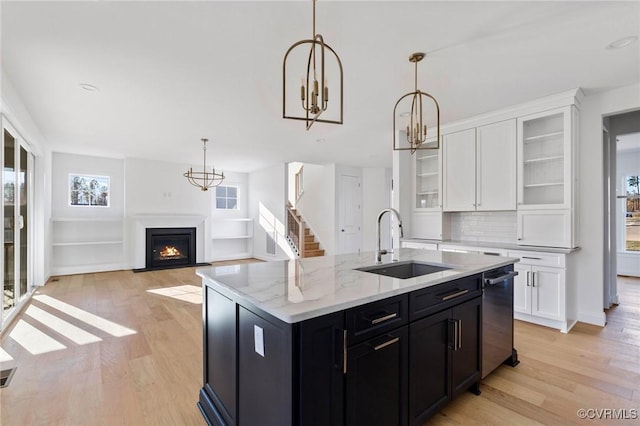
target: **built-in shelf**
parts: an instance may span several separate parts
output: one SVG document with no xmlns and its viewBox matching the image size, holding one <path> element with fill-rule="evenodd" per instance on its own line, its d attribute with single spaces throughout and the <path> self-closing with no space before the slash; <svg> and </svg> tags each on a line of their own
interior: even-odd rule
<svg viewBox="0 0 640 426">
<path fill-rule="evenodd" d="M 417 160 L 420 160 L 434 158 L 438 157 L 439 154 L 435 153 L 437 154 L 430 154 L 416 157 Z"/>
<path fill-rule="evenodd" d="M 419 195 L 434 195 L 438 194 L 438 191 L 436 190 L 434 191 L 428 191 L 420 192 L 416 193 Z"/>
<path fill-rule="evenodd" d="M 523 186 L 526 188 L 545 187 L 556 186 L 560 186 L 564 185 L 564 182 L 550 182 L 548 183 L 526 184 Z"/>
<path fill-rule="evenodd" d="M 253 223 L 253 219 L 249 218 L 214 218 L 212 221 L 212 260 L 217 261 L 237 259 L 251 257 L 252 253 Z"/>
<path fill-rule="evenodd" d="M 66 242 L 52 243 L 52 246 L 79 246 L 86 245 L 84 246 L 99 245 L 112 245 L 123 244 L 123 240 L 115 240 L 113 241 L 84 241 L 70 242 Z"/>
<path fill-rule="evenodd" d="M 235 239 L 246 239 L 254 237 L 251 235 L 238 235 L 236 236 L 215 236 L 211 239 L 216 240 Z"/>
<path fill-rule="evenodd" d="M 120 217 L 116 218 L 77 218 L 63 217 L 61 218 L 52 218 L 51 220 L 54 222 L 122 222 L 123 218 Z"/>
<path fill-rule="evenodd" d="M 536 135 L 523 138 L 525 142 L 529 142 L 543 139 L 548 138 L 550 138 L 564 135 L 564 131 L 557 131 L 559 132 L 554 132 L 540 135 Z"/>
<path fill-rule="evenodd" d="M 560 155 L 556 156 L 541 157 L 527 160 L 526 161 L 525 159 L 524 164 L 528 164 L 542 162 L 546 162 L 551 161 L 564 159 L 564 156 Z"/>
<path fill-rule="evenodd" d="M 52 240 L 51 247 L 53 248 L 52 271 L 53 275 L 61 275 L 122 269 L 124 265 L 124 217 L 56 217 L 51 219 L 52 225 Z"/>
<path fill-rule="evenodd" d="M 437 176 L 438 174 L 438 172 L 429 172 L 427 173 L 421 173 L 416 175 L 419 177 L 424 177 L 433 176 Z"/>
</svg>

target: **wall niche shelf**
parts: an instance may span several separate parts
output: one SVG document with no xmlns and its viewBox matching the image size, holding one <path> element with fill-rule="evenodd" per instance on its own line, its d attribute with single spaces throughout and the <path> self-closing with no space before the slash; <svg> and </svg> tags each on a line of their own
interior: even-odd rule
<svg viewBox="0 0 640 426">
<path fill-rule="evenodd" d="M 212 218 L 212 231 L 211 235 L 212 243 L 212 260 L 216 261 L 238 259 L 251 257 L 253 250 L 253 219 L 249 218 Z"/>
<path fill-rule="evenodd" d="M 52 274 L 59 275 L 116 270 L 124 268 L 124 219 L 120 217 L 88 218 L 61 217 L 51 219 L 52 227 Z"/>
</svg>

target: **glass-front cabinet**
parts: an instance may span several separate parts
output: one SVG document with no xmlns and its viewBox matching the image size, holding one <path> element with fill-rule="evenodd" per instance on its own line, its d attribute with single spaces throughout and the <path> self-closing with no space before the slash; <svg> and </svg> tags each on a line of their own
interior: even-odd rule
<svg viewBox="0 0 640 426">
<path fill-rule="evenodd" d="M 518 118 L 518 142 L 517 147 L 518 168 L 517 214 L 518 228 L 517 243 L 522 245 L 575 248 L 578 243 L 576 236 L 577 216 L 574 187 L 574 182 L 577 178 L 577 146 L 575 142 L 577 134 L 578 114 L 575 106 L 569 106 L 558 108 Z"/>
<path fill-rule="evenodd" d="M 415 179 L 415 200 L 414 209 L 424 211 L 440 211 L 442 207 L 441 192 L 441 149 L 429 149 L 427 150 L 418 150 L 414 153 L 415 159 L 414 165 Z M 435 146 L 435 141 L 425 143 L 428 145 Z"/>
<path fill-rule="evenodd" d="M 518 174 L 518 209 L 547 209 L 570 208 L 571 189 L 572 155 L 571 151 L 572 131 L 571 125 L 572 107 L 565 107 L 527 116 L 518 119 L 518 157 L 519 161 Z"/>
</svg>

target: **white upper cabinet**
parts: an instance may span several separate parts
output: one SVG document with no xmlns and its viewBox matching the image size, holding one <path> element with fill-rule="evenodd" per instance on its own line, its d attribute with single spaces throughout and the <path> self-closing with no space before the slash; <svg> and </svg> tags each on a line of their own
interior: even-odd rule
<svg viewBox="0 0 640 426">
<path fill-rule="evenodd" d="M 425 211 L 441 211 L 442 207 L 441 192 L 442 183 L 441 180 L 441 172 L 440 149 L 430 149 L 426 150 L 418 150 L 414 153 L 415 159 L 414 163 L 415 189 L 415 195 L 414 210 Z M 431 145 L 435 145 L 435 140 L 426 143 L 427 146 Z"/>
<path fill-rule="evenodd" d="M 485 211 L 516 210 L 516 120 L 512 119 L 479 127 L 445 135 L 443 139 L 444 211 Z"/>
<path fill-rule="evenodd" d="M 476 207 L 476 145 L 475 140 L 476 132 L 475 128 L 449 134 L 444 136 L 442 145 L 443 155 L 443 207 L 444 211 L 475 211 Z"/>
<path fill-rule="evenodd" d="M 518 118 L 518 210 L 571 208 L 572 142 L 572 131 L 571 123 L 572 107 L 569 106 Z"/>
<path fill-rule="evenodd" d="M 516 120 L 514 119 L 479 127 L 476 130 L 476 210 L 481 211 L 516 210 Z"/>
<path fill-rule="evenodd" d="M 574 187 L 574 179 L 577 179 L 577 171 L 574 166 L 577 156 L 575 141 L 576 136 L 575 131 L 578 120 L 576 107 L 570 105 L 518 118 L 518 211 L 517 215 L 518 227 L 517 243 L 523 245 L 561 247 L 576 247 L 578 243 L 577 234 L 577 215 Z"/>
</svg>

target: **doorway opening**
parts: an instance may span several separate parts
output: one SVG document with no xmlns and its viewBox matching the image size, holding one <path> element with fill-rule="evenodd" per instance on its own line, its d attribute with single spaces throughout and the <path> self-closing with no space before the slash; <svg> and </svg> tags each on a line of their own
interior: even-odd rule
<svg viewBox="0 0 640 426">
<path fill-rule="evenodd" d="M 638 180 L 640 175 L 640 111 L 632 111 L 603 118 L 604 176 L 604 215 L 605 219 L 604 230 L 604 308 L 608 309 L 613 305 L 620 303 L 618 287 L 619 276 L 640 277 L 640 184 Z M 631 280 L 631 282 L 640 282 L 640 280 Z"/>
</svg>

